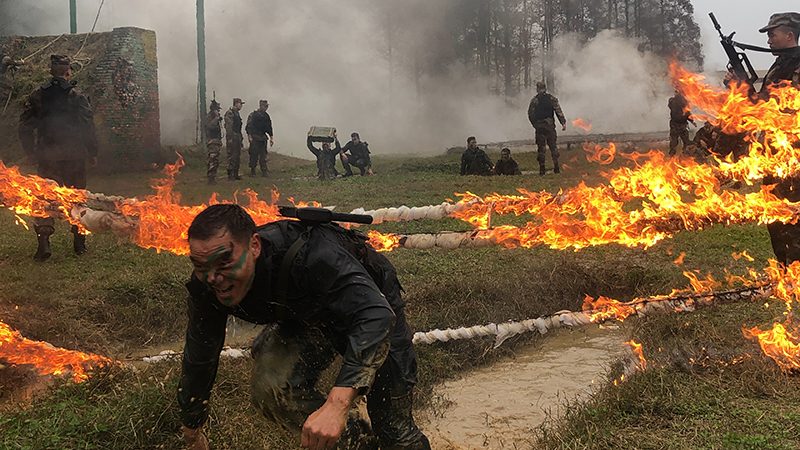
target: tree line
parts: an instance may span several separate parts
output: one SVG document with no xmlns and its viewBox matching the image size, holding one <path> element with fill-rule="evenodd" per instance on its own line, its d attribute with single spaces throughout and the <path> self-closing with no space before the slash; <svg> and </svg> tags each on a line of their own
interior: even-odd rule
<svg viewBox="0 0 800 450">
<path fill-rule="evenodd" d="M 424 77 L 445 76 L 455 66 L 467 72 L 463 75 L 488 80 L 487 90 L 508 97 L 530 90 L 539 79 L 552 84 L 556 64 L 555 43 L 560 36 L 571 35 L 581 43 L 587 42 L 604 30 L 614 30 L 622 36 L 635 39 L 641 52 L 648 51 L 661 56 L 674 58 L 702 70 L 703 56 L 699 27 L 693 18 L 694 9 L 689 0 L 407 0 L 401 1 L 383 0 L 376 3 L 377 26 L 381 33 L 379 41 L 382 55 L 388 64 L 390 81 L 399 76 L 410 77 L 420 94 Z"/>
</svg>

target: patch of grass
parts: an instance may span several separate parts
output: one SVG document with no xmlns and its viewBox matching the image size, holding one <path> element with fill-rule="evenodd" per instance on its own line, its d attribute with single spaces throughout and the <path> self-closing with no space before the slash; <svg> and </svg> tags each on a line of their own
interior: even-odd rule
<svg viewBox="0 0 800 450">
<path fill-rule="evenodd" d="M 541 448 L 782 448 L 794 443 L 791 431 L 779 432 L 800 414 L 796 382 L 778 371 L 770 361 L 755 357 L 725 367 L 742 354 L 759 355 L 758 348 L 741 336 L 741 325 L 767 324 L 779 311 L 749 304 L 712 308 L 693 315 L 670 315 L 633 322 L 635 339 L 645 344 L 645 354 L 663 366 L 637 375 L 616 387 L 612 384 L 586 405 L 570 405 L 562 421 L 540 431 Z M 723 280 L 726 272 L 743 274 L 748 266 L 762 269 L 771 253 L 767 233 L 762 226 L 715 227 L 703 231 L 679 233 L 647 250 L 610 245 L 574 251 L 559 251 L 541 247 L 526 249 L 396 250 L 386 255 L 396 266 L 406 293 L 407 315 L 414 330 L 474 325 L 540 316 L 563 309 L 580 310 L 585 295 L 609 297 L 624 301 L 687 286 L 684 269 Z M 140 248 L 105 234 L 88 236 L 89 253 L 78 258 L 72 252 L 68 225 L 58 224 L 53 240 L 54 257 L 40 265 L 31 259 L 36 247 L 35 234 L 16 225 L 13 214 L 0 210 L 0 319 L 30 338 L 69 348 L 120 358 L 136 350 L 179 342 L 185 332 L 185 282 L 191 269 L 187 258 Z M 317 168 L 313 162 L 270 153 L 270 178 L 252 178 L 210 186 L 205 184 L 205 155 L 195 147 L 176 147 L 188 162 L 176 184 L 184 204 L 206 203 L 215 191 L 223 201 L 250 187 L 266 200 L 271 188 L 298 201 L 314 200 L 347 212 L 353 209 L 438 204 L 460 192 L 516 194 L 518 190 L 558 192 L 584 181 L 591 186 L 601 181 L 596 167 L 577 157 L 582 151 L 563 152 L 570 168 L 559 176 L 461 177 L 449 170 L 457 167 L 459 156 L 393 158 L 375 156 L 376 177 L 354 177 L 326 182 L 312 180 Z M 84 384 L 60 383 L 21 409 L 9 406 L 0 415 L 0 448 L 161 448 L 182 449 L 174 394 L 180 364 L 171 362 L 132 369 L 102 371 Z M 249 360 L 222 359 L 212 402 L 212 418 L 207 429 L 214 448 L 288 449 L 297 444 L 249 406 Z M 513 338 L 496 350 L 490 338 L 417 346 L 421 379 L 417 389 L 418 405 L 430 405 L 438 383 L 461 372 L 511 356 L 516 346 L 534 344 L 542 338 L 532 333 Z M 159 175 L 155 171 L 123 175 L 89 174 L 90 191 L 141 198 L 152 193 L 150 179 Z M 385 232 L 429 232 L 471 229 L 456 218 L 383 224 L 372 227 Z M 514 156 L 528 171 L 535 163 L 535 154 L 514 148 Z M 497 218 L 520 225 L 533 218 L 522 216 Z M 730 257 L 745 250 L 755 261 Z M 488 149 L 491 158 L 497 158 L 500 149 Z M 683 265 L 672 263 L 684 252 Z M 4 385 L 0 368 L 0 398 Z"/>
</svg>

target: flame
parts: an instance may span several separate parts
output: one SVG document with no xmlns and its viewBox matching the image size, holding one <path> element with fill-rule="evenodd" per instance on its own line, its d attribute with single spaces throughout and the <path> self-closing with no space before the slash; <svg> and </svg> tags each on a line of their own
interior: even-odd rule
<svg viewBox="0 0 800 450">
<path fill-rule="evenodd" d="M 383 252 L 390 251 L 400 246 L 400 236 L 393 234 L 383 234 L 374 230 L 368 231 L 369 244 L 379 252 Z"/>
<path fill-rule="evenodd" d="M 680 256 L 672 262 L 676 265 L 682 265 L 684 262 L 685 252 L 681 252 Z"/>
<path fill-rule="evenodd" d="M 600 296 L 595 300 L 591 297 L 587 295 L 584 300 L 583 311 L 589 313 L 591 312 L 590 319 L 591 322 L 600 322 L 611 319 L 622 321 L 629 316 L 636 312 L 636 308 L 628 304 L 624 304 L 619 301 Z"/>
<path fill-rule="evenodd" d="M 581 118 L 577 118 L 579 119 L 576 119 L 571 122 L 574 127 L 579 128 L 588 132 L 589 131 L 591 130 L 592 125 L 590 121 Z"/>
<path fill-rule="evenodd" d="M 756 327 L 749 329 L 743 329 L 744 336 L 749 339 L 757 339 L 763 352 L 777 362 L 781 369 L 787 372 L 800 370 L 800 343 L 800 337 L 796 334 L 786 329 L 784 325 L 776 322 L 771 330 L 761 331 Z"/>
<path fill-rule="evenodd" d="M 587 160 L 591 162 L 596 162 L 602 165 L 607 165 L 613 162 L 616 151 L 616 147 L 614 143 L 609 143 L 609 148 L 605 148 L 597 144 L 592 148 L 588 142 L 584 144 L 584 150 L 591 154 L 587 156 Z"/>
<path fill-rule="evenodd" d="M 744 258 L 749 261 L 752 262 L 754 261 L 754 257 L 753 259 L 750 255 L 748 255 L 746 250 L 745 250 L 740 253 L 735 253 L 737 252 L 732 253 L 733 258 L 738 261 L 739 259 Z"/>
<path fill-rule="evenodd" d="M 633 339 L 628 342 L 623 343 L 623 345 L 627 345 L 631 347 L 633 352 L 639 357 L 639 362 L 636 367 L 642 370 L 646 369 L 647 362 L 643 355 L 642 348 L 642 344 L 636 343 Z"/>
<path fill-rule="evenodd" d="M 45 342 L 33 341 L 21 336 L 19 332 L 11 329 L 6 323 L 0 322 L 0 358 L 12 364 L 23 365 L 31 364 L 35 365 L 38 372 L 43 375 L 61 375 L 71 371 L 73 381 L 80 382 L 88 380 L 87 369 L 93 366 L 105 366 L 113 363 L 110 359 L 97 355 L 57 348 Z"/>
</svg>

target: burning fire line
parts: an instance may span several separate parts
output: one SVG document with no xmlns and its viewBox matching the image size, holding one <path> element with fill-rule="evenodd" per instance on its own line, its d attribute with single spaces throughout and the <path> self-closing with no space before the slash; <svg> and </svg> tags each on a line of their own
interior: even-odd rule
<svg viewBox="0 0 800 450">
<path fill-rule="evenodd" d="M 18 331 L 13 330 L 4 323 L 0 322 L 0 358 L 11 364 L 20 365 L 33 364 L 40 375 L 60 375 L 71 372 L 73 381 L 78 382 L 85 381 L 88 377 L 87 370 L 93 367 L 101 367 L 115 364 L 112 360 L 99 355 L 84 353 L 55 347 L 46 342 L 34 341 L 22 337 Z"/>
</svg>

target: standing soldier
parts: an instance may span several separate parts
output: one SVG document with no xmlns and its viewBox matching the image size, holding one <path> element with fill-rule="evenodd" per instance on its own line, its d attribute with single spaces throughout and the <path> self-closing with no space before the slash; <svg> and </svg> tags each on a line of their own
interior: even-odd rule
<svg viewBox="0 0 800 450">
<path fill-rule="evenodd" d="M 537 159 L 539 163 L 539 169 L 540 175 L 545 175 L 546 171 L 545 163 L 546 155 L 545 143 L 549 146 L 554 166 L 554 173 L 560 173 L 559 154 L 557 147 L 557 136 L 554 116 L 557 117 L 562 126 L 562 131 L 566 131 L 566 120 L 559 103 L 558 99 L 554 96 L 546 92 L 546 83 L 541 81 L 536 84 L 537 90 L 537 95 L 533 97 L 530 103 L 528 111 L 528 117 L 530 122 L 536 131 L 535 135 L 538 153 Z"/>
<path fill-rule="evenodd" d="M 262 178 L 267 176 L 267 137 L 269 137 L 269 145 L 274 146 L 272 122 L 267 110 L 269 105 L 267 100 L 259 100 L 259 109 L 252 112 L 248 117 L 246 126 L 246 130 L 250 144 L 249 151 L 249 166 L 251 170 L 251 176 L 255 176 L 256 165 L 260 165 Z"/>
<path fill-rule="evenodd" d="M 683 144 L 683 149 L 687 148 L 690 144 L 688 132 L 688 123 L 691 122 L 694 126 L 694 122 L 691 116 L 690 109 L 687 100 L 676 90 L 674 96 L 669 99 L 668 103 L 668 107 L 670 111 L 670 118 L 669 125 L 670 129 L 669 156 L 675 156 L 679 137 Z"/>
<path fill-rule="evenodd" d="M 788 81 L 796 89 L 800 89 L 800 48 L 798 48 L 798 37 L 800 33 L 800 14 L 795 12 L 773 14 L 770 18 L 769 23 L 758 31 L 768 35 L 768 45 L 774 50 L 793 48 L 791 51 L 778 53 L 775 61 L 765 76 L 759 95 L 760 99 L 767 100 L 770 96 L 770 91 L 782 82 Z M 800 260 L 800 224 L 784 223 L 777 221 L 767 225 L 776 259 L 787 266 L 793 262 Z M 793 177 L 785 178 L 779 178 L 775 176 L 768 176 L 764 178 L 764 184 L 776 184 L 773 192 L 779 198 L 784 198 L 792 202 L 800 202 L 800 181 Z"/>
<path fill-rule="evenodd" d="M 244 103 L 241 98 L 233 98 L 233 105 L 225 114 L 224 119 L 226 134 L 226 146 L 228 159 L 227 172 L 228 181 L 242 180 L 239 174 L 241 150 L 243 148 L 242 121 L 240 113 Z"/>
<path fill-rule="evenodd" d="M 92 112 L 88 99 L 81 90 L 69 82 L 72 74 L 69 57 L 64 55 L 51 55 L 51 80 L 37 88 L 29 95 L 19 119 L 19 136 L 29 163 L 38 165 L 37 173 L 40 177 L 52 179 L 62 186 L 81 189 L 86 189 L 86 168 L 97 165 L 98 146 Z M 49 238 L 54 232 L 55 219 L 49 218 L 34 218 L 34 226 L 38 239 L 38 248 L 33 258 L 41 263 L 51 257 Z M 85 235 L 81 234 L 77 226 L 72 226 L 74 252 L 79 255 L 86 252 Z"/>
<path fill-rule="evenodd" d="M 208 165 L 207 176 L 209 185 L 215 185 L 216 181 L 215 177 L 218 169 L 222 142 L 221 121 L 220 111 L 221 107 L 219 103 L 212 99 L 209 112 L 203 122 L 203 126 L 205 134 L 208 151 Z"/>
</svg>

